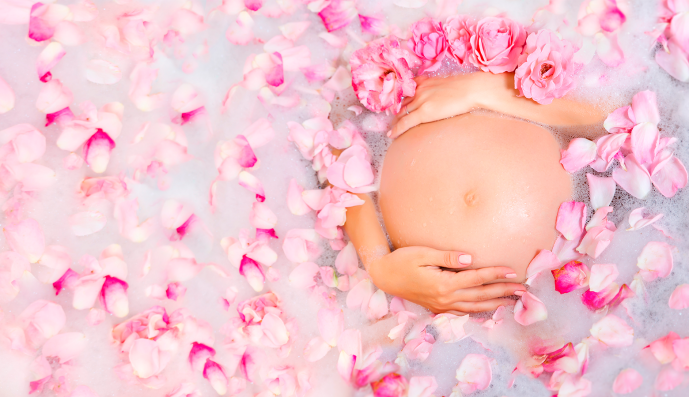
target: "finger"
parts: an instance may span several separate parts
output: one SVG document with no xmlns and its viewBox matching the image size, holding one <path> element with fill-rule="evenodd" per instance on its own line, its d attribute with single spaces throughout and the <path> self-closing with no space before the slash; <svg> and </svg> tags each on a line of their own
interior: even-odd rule
<svg viewBox="0 0 689 397">
<path fill-rule="evenodd" d="M 455 274 L 451 275 L 454 287 L 458 289 L 479 286 L 496 280 L 505 279 L 513 279 L 517 277 L 517 275 L 514 270 L 508 267 L 488 267 L 479 269 L 464 270 Z"/>
<path fill-rule="evenodd" d="M 458 302 L 447 307 L 448 312 L 450 310 L 467 313 L 474 313 L 487 312 L 496 310 L 500 306 L 511 307 L 515 305 L 517 301 L 516 300 L 506 299 L 495 299 L 479 302 Z"/>
<path fill-rule="evenodd" d="M 485 285 L 457 290 L 453 295 L 453 299 L 457 302 L 478 302 L 515 295 L 520 296 L 526 292 L 526 287 L 521 284 L 511 283 L 498 283 L 494 284 Z"/>
<path fill-rule="evenodd" d="M 472 258 L 470 254 L 458 251 L 445 251 L 429 249 L 425 259 L 428 265 L 436 266 L 441 268 L 458 269 L 464 268 L 470 266 L 472 263 Z"/>
<path fill-rule="evenodd" d="M 423 121 L 423 115 L 419 112 L 411 112 L 408 115 L 404 114 L 397 122 L 391 130 L 389 136 L 390 138 L 394 139 L 398 137 L 405 132 L 411 128 L 422 123 Z"/>
</svg>

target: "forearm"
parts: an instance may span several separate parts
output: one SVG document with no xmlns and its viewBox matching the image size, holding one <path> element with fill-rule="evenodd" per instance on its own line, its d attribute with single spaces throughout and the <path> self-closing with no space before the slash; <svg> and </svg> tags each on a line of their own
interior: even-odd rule
<svg viewBox="0 0 689 397">
<path fill-rule="evenodd" d="M 588 102 L 576 101 L 566 97 L 553 100 L 549 105 L 542 105 L 530 99 L 518 96 L 520 92 L 514 88 L 514 73 L 506 73 L 495 75 L 484 73 L 476 73 L 479 83 L 475 94 L 477 107 L 517 117 L 552 126 L 581 126 L 601 124 L 609 112 L 602 106 Z"/>
<path fill-rule="evenodd" d="M 354 246 L 366 270 L 370 272 L 370 266 L 372 262 L 390 253 L 388 242 L 382 227 L 379 222 L 373 201 L 368 194 L 357 194 L 358 197 L 366 202 L 362 205 L 347 208 L 346 217 L 344 228 L 350 240 Z"/>
</svg>

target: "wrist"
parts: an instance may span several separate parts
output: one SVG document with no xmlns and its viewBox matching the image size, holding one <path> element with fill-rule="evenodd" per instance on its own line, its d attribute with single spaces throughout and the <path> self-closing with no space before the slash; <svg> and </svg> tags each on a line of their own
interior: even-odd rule
<svg viewBox="0 0 689 397">
<path fill-rule="evenodd" d="M 488 110 L 499 112 L 504 112 L 504 108 L 510 99 L 516 97 L 518 93 L 514 87 L 514 73 L 504 73 L 496 74 L 479 72 L 474 74 L 480 75 L 478 83 L 480 88 L 474 91 L 474 99 L 477 107 Z"/>
</svg>

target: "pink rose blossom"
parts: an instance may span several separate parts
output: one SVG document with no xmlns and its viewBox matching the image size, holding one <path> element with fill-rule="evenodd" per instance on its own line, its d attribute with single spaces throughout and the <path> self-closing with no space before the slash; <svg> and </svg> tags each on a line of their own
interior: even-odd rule
<svg viewBox="0 0 689 397">
<path fill-rule="evenodd" d="M 372 111 L 379 112 L 390 110 L 395 113 L 399 112 L 403 97 L 414 96 L 416 84 L 413 79 L 414 75 L 411 69 L 419 64 L 419 60 L 411 53 L 402 47 L 397 37 L 390 36 L 371 42 L 365 47 L 354 52 L 350 59 L 352 70 L 352 84 L 358 98 L 366 108 Z"/>
<path fill-rule="evenodd" d="M 575 85 L 572 77 L 579 65 L 571 61 L 576 49 L 570 42 L 560 39 L 554 32 L 547 30 L 541 30 L 536 33 L 532 33 L 527 37 L 524 51 L 519 60 L 520 65 L 515 72 L 515 88 L 519 89 L 520 94 L 541 104 L 550 104 L 554 98 L 560 98 L 573 89 Z"/>
<path fill-rule="evenodd" d="M 409 45 L 413 51 L 425 64 L 423 68 L 423 72 L 419 71 L 420 74 L 426 71 L 435 71 L 441 66 L 441 62 L 445 55 L 448 45 L 448 41 L 443 30 L 442 22 L 429 18 L 425 18 L 413 24 L 411 28 L 412 36 L 409 42 Z"/>
<path fill-rule="evenodd" d="M 472 53 L 470 59 L 471 63 L 485 72 L 500 73 L 513 71 L 517 67 L 519 58 L 522 53 L 523 48 L 526 41 L 526 31 L 520 24 L 507 18 L 492 17 L 488 17 L 478 21 L 472 33 L 470 41 L 472 48 Z"/>
<path fill-rule="evenodd" d="M 448 53 L 461 65 L 467 62 L 472 52 L 471 39 L 476 22 L 473 18 L 465 15 L 450 16 L 443 26 L 448 44 Z"/>
</svg>

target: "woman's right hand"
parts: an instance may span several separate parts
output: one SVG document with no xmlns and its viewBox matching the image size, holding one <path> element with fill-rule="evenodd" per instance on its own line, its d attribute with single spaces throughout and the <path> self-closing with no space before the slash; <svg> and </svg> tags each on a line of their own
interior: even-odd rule
<svg viewBox="0 0 689 397">
<path fill-rule="evenodd" d="M 435 313 L 447 312 L 459 315 L 496 310 L 500 306 L 513 306 L 517 301 L 503 297 L 514 295 L 522 295 L 526 289 L 522 284 L 503 282 L 483 285 L 496 280 L 515 278 L 514 270 L 508 267 L 488 267 L 479 269 L 461 270 L 472 265 L 470 256 L 457 251 L 441 251 L 425 247 L 405 247 L 396 250 L 372 262 L 367 270 L 374 284 L 385 292 L 423 306 Z"/>
</svg>

